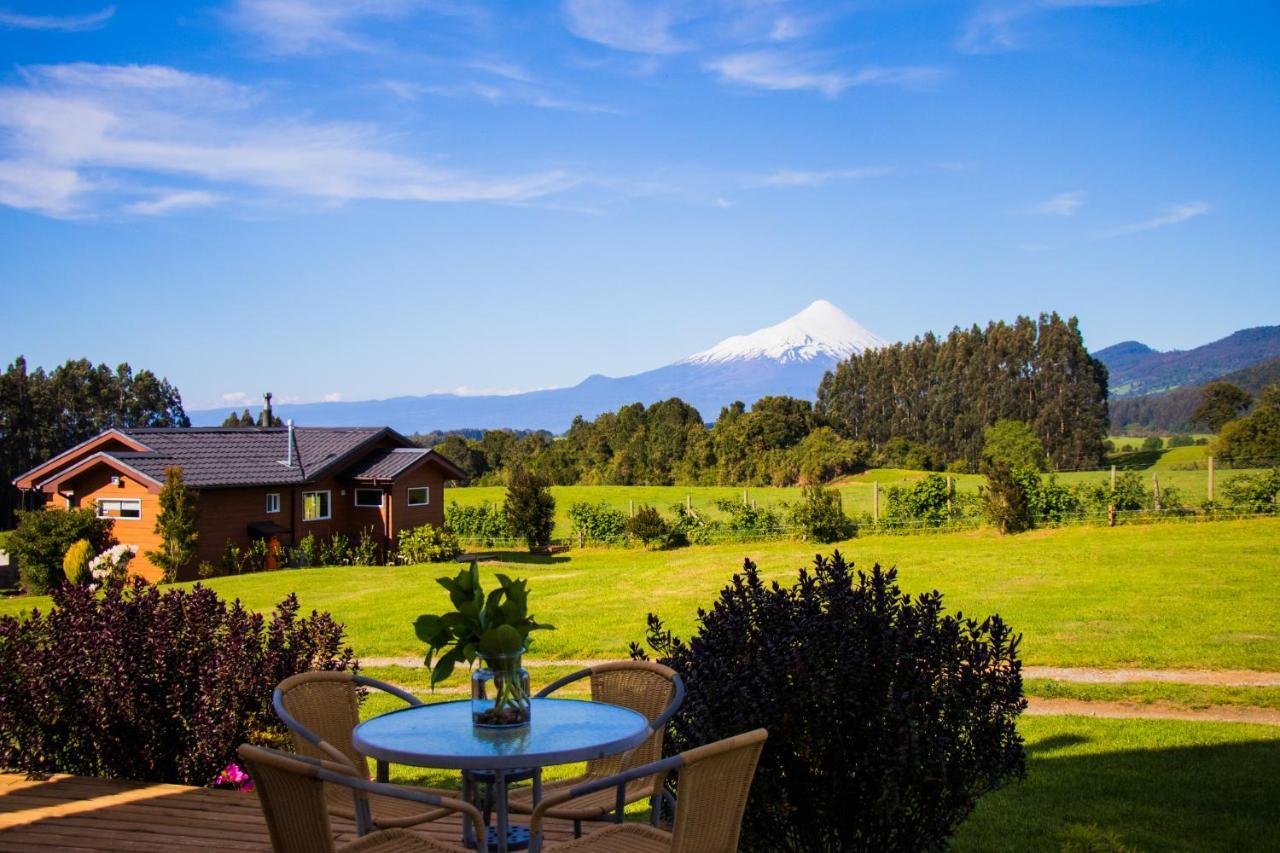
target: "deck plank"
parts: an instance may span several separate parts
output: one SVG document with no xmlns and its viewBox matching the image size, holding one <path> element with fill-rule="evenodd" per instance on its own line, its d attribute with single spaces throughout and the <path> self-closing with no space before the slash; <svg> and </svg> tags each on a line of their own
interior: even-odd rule
<svg viewBox="0 0 1280 853">
<path fill-rule="evenodd" d="M 214 847 L 242 853 L 266 853 L 271 847 L 256 795 L 167 784 L 152 784 L 58 774 L 30 777 L 24 774 L 0 772 L 0 853 L 45 853 L 55 850 L 83 853 L 122 851 L 149 853 L 183 848 L 206 849 Z M 462 822 L 453 816 L 416 827 L 411 832 L 436 840 L 459 843 Z M 561 841 L 572 837 L 572 824 L 566 821 L 548 821 L 547 842 Z M 351 821 L 332 819 L 332 829 L 338 842 L 347 842 L 357 837 Z"/>
</svg>

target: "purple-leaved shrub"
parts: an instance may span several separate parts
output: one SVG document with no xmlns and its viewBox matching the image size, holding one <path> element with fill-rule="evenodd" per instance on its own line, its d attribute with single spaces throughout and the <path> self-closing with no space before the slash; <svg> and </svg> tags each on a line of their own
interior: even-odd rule
<svg viewBox="0 0 1280 853">
<path fill-rule="evenodd" d="M 140 580 L 109 579 L 100 595 L 85 586 L 65 585 L 53 591 L 53 606 L 48 613 L 33 611 L 27 618 L 0 617 L 0 766 L 16 769 L 208 786 L 235 757 L 235 747 L 246 741 L 273 742 L 285 733 L 271 706 L 272 689 L 282 678 L 311 669 L 342 670 L 358 666 L 343 638 L 343 626 L 323 612 L 300 618 L 297 598 L 290 593 L 267 619 L 235 602 L 228 604 L 207 587 L 162 591 Z"/>
</svg>

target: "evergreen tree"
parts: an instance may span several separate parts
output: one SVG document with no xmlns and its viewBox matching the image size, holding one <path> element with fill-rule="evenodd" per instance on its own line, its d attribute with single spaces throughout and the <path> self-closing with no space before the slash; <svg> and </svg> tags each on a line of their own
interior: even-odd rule
<svg viewBox="0 0 1280 853">
<path fill-rule="evenodd" d="M 511 473 L 504 508 L 510 529 L 517 536 L 525 539 L 531 551 L 547 547 L 550 543 L 551 535 L 554 524 L 555 502 L 548 490 L 546 481 L 523 468 L 518 468 Z"/>
<path fill-rule="evenodd" d="M 185 484 L 181 466 L 166 467 L 165 481 L 159 496 L 159 511 L 154 529 L 161 539 L 160 549 L 147 552 L 146 556 L 164 571 L 163 582 L 174 582 L 181 570 L 195 560 L 198 535 L 197 528 L 197 511 L 198 493 Z"/>
</svg>

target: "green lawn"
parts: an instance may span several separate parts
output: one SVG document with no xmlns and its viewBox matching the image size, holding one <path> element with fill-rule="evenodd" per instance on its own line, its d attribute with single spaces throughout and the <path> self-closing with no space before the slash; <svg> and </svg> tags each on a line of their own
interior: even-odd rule
<svg viewBox="0 0 1280 853">
<path fill-rule="evenodd" d="M 559 628 L 539 635 L 531 657 L 549 659 L 618 657 L 625 654 L 629 641 L 642 639 L 646 612 L 658 612 L 682 636 L 691 633 L 697 607 L 709 605 L 746 555 L 757 561 L 768 577 L 789 578 L 818 551 L 840 550 L 863 567 L 875 562 L 899 566 L 901 582 L 908 591 L 943 590 L 948 606 L 979 617 L 996 611 L 1025 636 L 1021 654 L 1027 664 L 1280 670 L 1280 579 L 1275 572 L 1280 551 L 1280 518 L 1204 523 L 1167 523 L 1113 528 L 1086 527 L 1039 531 L 1006 538 L 987 531 L 904 537 L 866 537 L 831 547 L 788 541 L 694 547 L 662 552 L 631 549 L 584 549 L 546 558 L 505 551 L 501 562 L 485 564 L 486 572 L 502 571 L 531 579 L 534 614 Z M 448 599 L 433 578 L 459 570 L 454 564 L 401 567 L 305 569 L 217 579 L 208 583 L 227 598 L 240 598 L 253 608 L 266 610 L 294 589 L 305 608 L 326 609 L 346 625 L 350 641 L 360 656 L 415 656 L 421 652 L 410 625 L 419 613 L 438 611 Z M 48 605 L 45 599 L 0 600 L 0 615 Z"/>
<path fill-rule="evenodd" d="M 1068 716 L 1023 718 L 1018 727 L 1028 742 L 1028 779 L 983 798 L 954 841 L 953 850 L 992 853 L 999 851 L 1062 850 L 1064 841 L 1090 835 L 1113 835 L 1125 847 L 1081 846 L 1073 849 L 1107 851 L 1130 850 L 1223 851 L 1280 849 L 1280 823 L 1275 818 L 1278 803 L 1276 781 L 1280 776 L 1280 727 L 1153 720 L 1110 720 Z"/>
</svg>

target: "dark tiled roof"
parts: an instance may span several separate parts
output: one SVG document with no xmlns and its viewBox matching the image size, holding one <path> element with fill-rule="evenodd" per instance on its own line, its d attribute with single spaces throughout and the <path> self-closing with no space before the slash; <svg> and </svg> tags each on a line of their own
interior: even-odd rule
<svg viewBox="0 0 1280 853">
<path fill-rule="evenodd" d="M 376 451 L 363 458 L 355 465 L 343 472 L 344 477 L 362 480 L 378 480 L 393 479 L 419 461 L 430 455 L 431 451 L 420 448 L 397 448 L 397 449 Z"/>
<path fill-rule="evenodd" d="M 147 452 L 111 451 L 110 455 L 158 481 L 163 481 L 165 469 L 173 465 L 181 466 L 187 483 L 195 488 L 302 483 L 325 473 L 377 438 L 395 434 L 384 428 L 370 427 L 337 428 L 299 427 L 295 430 L 296 455 L 293 467 L 283 464 L 288 452 L 288 428 L 231 428 L 127 429 L 121 431 L 150 448 Z"/>
</svg>

